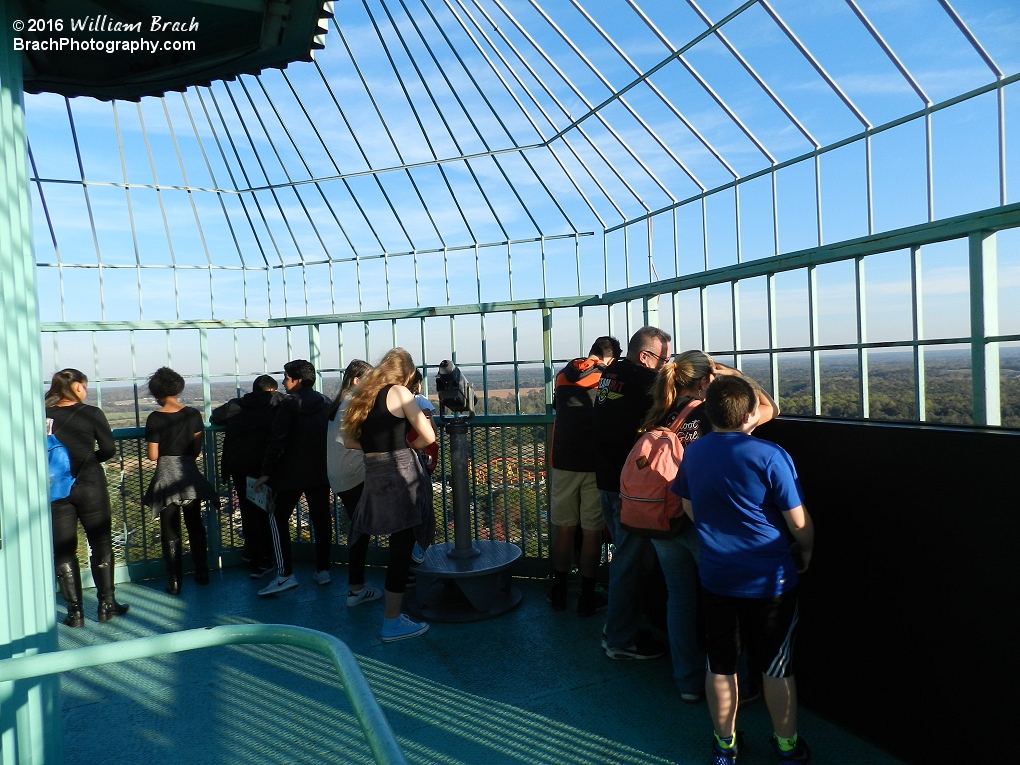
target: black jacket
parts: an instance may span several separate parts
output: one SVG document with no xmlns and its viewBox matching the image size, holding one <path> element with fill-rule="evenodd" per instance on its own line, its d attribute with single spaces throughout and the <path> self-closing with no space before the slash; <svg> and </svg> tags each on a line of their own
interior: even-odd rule
<svg viewBox="0 0 1020 765">
<path fill-rule="evenodd" d="M 276 409 L 262 463 L 261 475 L 269 475 L 271 486 L 275 491 L 301 489 L 328 485 L 326 465 L 326 437 L 330 399 L 310 388 L 299 387 L 289 394 L 282 397 Z"/>
<path fill-rule="evenodd" d="M 214 410 L 210 419 L 212 424 L 226 427 L 221 456 L 221 475 L 225 477 L 234 476 L 261 476 L 262 463 L 269 440 L 271 427 L 277 406 L 283 395 L 275 391 L 256 391 L 239 398 L 231 400 Z"/>
</svg>

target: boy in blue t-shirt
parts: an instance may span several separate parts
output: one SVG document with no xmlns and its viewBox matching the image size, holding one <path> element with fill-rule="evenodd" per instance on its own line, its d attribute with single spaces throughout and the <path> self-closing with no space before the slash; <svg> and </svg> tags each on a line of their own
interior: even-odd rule
<svg viewBox="0 0 1020 765">
<path fill-rule="evenodd" d="M 706 692 L 714 724 L 713 765 L 728 765 L 736 761 L 741 745 L 735 727 L 738 698 L 736 672 L 742 641 L 746 640 L 751 665 L 761 670 L 764 694 L 775 732 L 771 741 L 781 763 L 808 763 L 811 755 L 805 742 L 798 738 L 796 688 L 793 673 L 792 648 L 798 618 L 797 591 L 799 576 L 809 565 L 814 539 L 813 524 L 803 504 L 802 492 L 791 457 L 779 446 L 750 436 L 760 419 L 757 391 L 749 380 L 733 375 L 719 376 L 707 389 L 704 409 L 715 430 L 687 446 L 683 461 L 672 490 L 682 498 L 685 509 L 697 529 L 701 548 L 699 571 L 705 614 L 709 670 L 706 679 Z M 787 531 L 794 537 L 793 546 L 788 542 Z"/>
</svg>

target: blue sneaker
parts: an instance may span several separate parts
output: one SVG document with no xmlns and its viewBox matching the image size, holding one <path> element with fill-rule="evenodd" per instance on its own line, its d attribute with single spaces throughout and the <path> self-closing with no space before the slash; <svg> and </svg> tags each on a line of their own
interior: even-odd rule
<svg viewBox="0 0 1020 765">
<path fill-rule="evenodd" d="M 736 762 L 743 748 L 743 734 L 739 731 L 735 733 L 735 745 L 729 749 L 725 749 L 720 747 L 714 735 L 712 739 L 712 754 L 711 765 L 731 765 Z"/>
<path fill-rule="evenodd" d="M 417 564 L 421 564 L 424 560 L 425 555 L 417 542 L 416 542 L 412 550 L 411 557 L 413 563 Z"/>
<path fill-rule="evenodd" d="M 413 621 L 406 614 L 402 614 L 394 619 L 384 619 L 383 624 L 381 639 L 384 643 L 413 638 L 423 634 L 429 630 L 429 623 L 418 623 Z"/>
<path fill-rule="evenodd" d="M 798 736 L 797 744 L 793 750 L 786 752 L 780 750 L 775 734 L 774 733 L 770 740 L 780 763 L 810 763 L 810 750 L 804 739 Z"/>
</svg>

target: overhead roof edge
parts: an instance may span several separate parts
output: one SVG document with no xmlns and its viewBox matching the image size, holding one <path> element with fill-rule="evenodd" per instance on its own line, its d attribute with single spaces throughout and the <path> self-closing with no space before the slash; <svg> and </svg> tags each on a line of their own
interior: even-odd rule
<svg viewBox="0 0 1020 765">
<path fill-rule="evenodd" d="M 20 0 L 22 11 L 21 29 L 15 28 L 15 49 L 23 52 L 24 90 L 29 93 L 51 92 L 70 97 L 86 96 L 104 100 L 137 100 L 220 80 L 232 80 L 241 74 L 256 74 L 268 68 L 284 68 L 293 61 L 312 61 L 315 50 L 324 48 L 329 19 L 333 14 L 333 0 L 176 0 L 172 5 L 160 0 Z"/>
</svg>

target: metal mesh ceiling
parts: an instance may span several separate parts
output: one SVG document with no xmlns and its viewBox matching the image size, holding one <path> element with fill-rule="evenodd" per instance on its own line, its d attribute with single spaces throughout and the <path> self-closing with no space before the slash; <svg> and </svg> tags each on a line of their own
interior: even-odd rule
<svg viewBox="0 0 1020 765">
<path fill-rule="evenodd" d="M 657 255 L 647 221 L 662 212 L 693 227 L 675 224 L 674 252 L 687 240 L 703 240 L 704 259 L 689 271 L 769 255 L 1009 202 L 1006 139 L 1018 98 L 1020 8 L 1013 2 L 922 0 L 790 0 L 546 3 L 530 0 L 363 0 L 336 4 L 325 47 L 315 62 L 133 103 L 27 96 L 36 239 L 45 321 L 258 318 L 599 292 L 681 273 L 679 259 Z M 732 241 L 733 253 L 713 264 L 707 244 Z M 780 232 L 782 214 L 806 213 Z M 514 273 L 514 253 L 531 259 Z M 613 239 L 622 226 L 638 237 Z"/>
</svg>

